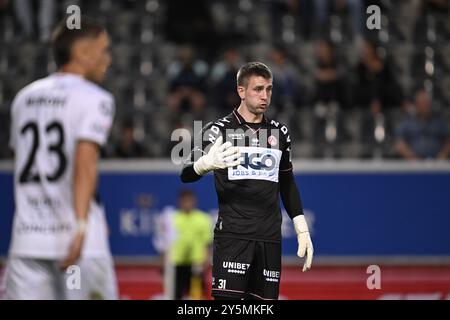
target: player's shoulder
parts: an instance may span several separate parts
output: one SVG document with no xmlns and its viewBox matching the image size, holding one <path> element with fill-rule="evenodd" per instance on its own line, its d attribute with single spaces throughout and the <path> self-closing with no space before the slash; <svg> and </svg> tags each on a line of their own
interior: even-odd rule
<svg viewBox="0 0 450 320">
<path fill-rule="evenodd" d="M 231 115 L 227 115 L 227 116 L 222 117 L 213 121 L 208 122 L 207 124 L 203 126 L 203 132 L 205 132 L 209 130 L 212 130 L 218 134 L 221 131 L 231 126 Z"/>
<path fill-rule="evenodd" d="M 289 130 L 288 125 L 276 119 L 272 118 L 267 118 L 266 116 L 266 120 L 270 127 L 271 128 L 275 129 L 279 129 L 285 136 L 288 136 L 289 134 Z"/>
<path fill-rule="evenodd" d="M 280 141 L 280 144 L 284 145 L 288 144 L 287 145 L 291 143 L 291 138 L 289 130 L 287 125 L 284 123 L 275 119 L 267 118 L 266 116 L 266 122 L 267 122 L 270 129 L 278 130 L 278 132 L 282 132 L 275 137 L 279 137 Z"/>
<path fill-rule="evenodd" d="M 205 132 L 210 129 L 213 125 L 214 121 L 211 121 L 207 122 L 204 126 L 203 124 L 202 131 L 203 132 Z"/>
<path fill-rule="evenodd" d="M 212 122 L 211 126 L 217 126 L 221 128 L 226 128 L 231 126 L 233 117 L 232 113 L 229 114 L 224 116 L 220 118 L 219 118 Z"/>
<path fill-rule="evenodd" d="M 72 104 L 76 106 L 76 111 L 86 114 L 90 114 L 92 117 L 100 115 L 103 117 L 109 118 L 113 117 L 115 110 L 115 103 L 113 95 L 109 92 L 103 88 L 96 84 L 87 80 L 78 83 L 76 87 L 73 88 L 71 94 Z"/>
<path fill-rule="evenodd" d="M 98 85 L 92 82 L 77 76 L 69 75 L 52 74 L 46 77 L 34 81 L 22 88 L 16 95 L 16 101 L 31 94 L 44 92 L 44 91 L 64 88 L 70 92 L 72 97 L 83 99 L 89 99 L 113 101 L 114 99 L 112 94 Z"/>
<path fill-rule="evenodd" d="M 202 128 L 200 135 L 204 141 L 208 141 L 212 143 L 214 143 L 217 138 L 225 133 L 227 129 L 231 128 L 231 119 L 229 115 L 218 119 L 214 121 L 211 121 L 205 124 Z"/>
<path fill-rule="evenodd" d="M 11 108 L 11 112 L 14 114 L 20 110 L 25 110 L 24 107 L 29 103 L 30 99 L 40 92 L 46 88 L 48 88 L 51 81 L 48 76 L 34 81 L 25 86 L 17 92 L 12 103 Z"/>
<path fill-rule="evenodd" d="M 15 99 L 18 100 L 38 91 L 39 91 L 48 87 L 51 80 L 49 77 L 45 77 L 34 81 L 25 86 L 17 92 Z"/>
<path fill-rule="evenodd" d="M 82 82 L 81 82 L 77 89 L 79 89 L 83 94 L 85 98 L 89 98 L 97 100 L 101 100 L 114 101 L 114 98 L 112 94 L 108 91 L 97 84 L 87 80 L 86 80 Z"/>
</svg>

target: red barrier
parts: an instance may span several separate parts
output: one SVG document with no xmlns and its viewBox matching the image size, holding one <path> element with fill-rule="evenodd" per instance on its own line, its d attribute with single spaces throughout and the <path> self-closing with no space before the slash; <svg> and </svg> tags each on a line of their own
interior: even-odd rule
<svg viewBox="0 0 450 320">
<path fill-rule="evenodd" d="M 450 266 L 380 266 L 380 289 L 369 289 L 367 283 L 372 274 L 366 272 L 367 267 L 359 266 L 316 266 L 311 270 L 305 273 L 301 272 L 301 267 L 284 266 L 282 272 L 280 295 L 280 299 L 306 300 L 311 299 L 330 300 L 389 299 L 445 299 L 450 300 Z M 159 268 L 154 266 L 131 266 L 120 265 L 116 268 L 118 280 L 120 299 L 164 299 L 162 275 Z M 207 297 L 210 297 L 210 283 L 208 283 Z M 206 279 L 211 280 L 210 271 Z M 0 267 L 0 279 L 3 272 Z"/>
<path fill-rule="evenodd" d="M 280 299 L 330 299 L 334 300 L 347 299 L 450 299 L 450 266 L 381 266 L 381 289 L 368 289 L 367 280 L 371 275 L 366 272 L 367 267 L 342 266 L 324 267 L 317 266 L 305 273 L 301 272 L 301 267 L 283 267 L 280 294 Z M 156 267 L 146 266 L 118 266 L 117 271 L 121 299 L 164 299 L 163 293 L 162 276 Z"/>
</svg>

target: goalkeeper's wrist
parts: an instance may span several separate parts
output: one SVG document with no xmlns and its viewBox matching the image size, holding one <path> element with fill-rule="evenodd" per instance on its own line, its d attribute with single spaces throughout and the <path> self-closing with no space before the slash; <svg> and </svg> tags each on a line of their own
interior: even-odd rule
<svg viewBox="0 0 450 320">
<path fill-rule="evenodd" d="M 205 162 L 205 156 L 201 156 L 195 163 L 194 161 L 193 167 L 194 171 L 200 176 L 202 176 L 212 170 L 210 169 L 209 169 Z"/>
<path fill-rule="evenodd" d="M 293 218 L 294 227 L 297 234 L 303 233 L 305 232 L 309 232 L 309 229 L 304 215 L 302 214 Z"/>
</svg>

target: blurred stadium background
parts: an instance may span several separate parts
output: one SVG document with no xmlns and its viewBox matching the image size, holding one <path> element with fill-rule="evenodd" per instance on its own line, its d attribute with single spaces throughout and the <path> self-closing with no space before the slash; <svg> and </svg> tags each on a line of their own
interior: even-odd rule
<svg viewBox="0 0 450 320">
<path fill-rule="evenodd" d="M 153 244 L 156 216 L 176 204 L 177 193 L 182 187 L 177 175 L 180 169 L 170 162 L 171 132 L 178 127 L 192 131 L 193 120 L 211 121 L 227 113 L 239 103 L 235 90 L 235 73 L 242 62 L 253 60 L 265 61 L 274 71 L 274 92 L 270 114 L 289 125 L 293 139 L 294 168 L 312 230 L 316 254 L 312 271 L 303 274 L 295 256 L 296 239 L 289 221 L 283 224 L 283 243 L 284 263 L 281 290 L 282 299 L 400 299 L 411 298 L 450 299 L 450 166 L 448 161 L 427 160 L 411 162 L 401 159 L 395 147 L 399 124 L 414 113 L 415 93 L 422 88 L 432 97 L 432 108 L 450 126 L 450 25 L 449 0 L 360 1 L 356 0 L 218 0 L 54 1 L 0 0 L 0 257 L 6 258 L 13 212 L 12 155 L 8 148 L 10 107 L 14 95 L 26 84 L 56 70 L 48 46 L 49 32 L 55 23 L 66 15 L 66 8 L 73 3 L 79 5 L 82 13 L 105 21 L 112 38 L 113 64 L 104 85 L 116 97 L 117 111 L 109 146 L 104 150 L 99 191 L 106 208 L 111 231 L 111 245 L 117 266 L 120 294 L 122 299 L 144 299 L 161 298 L 163 289 L 159 258 Z M 197 193 L 201 209 L 216 215 L 216 196 L 212 187 L 212 177 L 208 176 L 190 187 Z M 371 3 L 381 7 L 381 30 L 368 30 L 366 9 Z M 367 267 L 374 264 L 381 267 L 381 290 L 367 288 Z M 188 96 L 182 96 L 185 86 L 190 88 Z"/>
</svg>

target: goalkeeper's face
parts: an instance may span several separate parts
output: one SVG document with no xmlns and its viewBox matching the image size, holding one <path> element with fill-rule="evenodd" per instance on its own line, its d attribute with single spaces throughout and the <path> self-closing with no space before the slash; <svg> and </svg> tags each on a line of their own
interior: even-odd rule
<svg viewBox="0 0 450 320">
<path fill-rule="evenodd" d="M 241 98 L 248 109 L 252 114 L 262 114 L 266 112 L 269 106 L 271 100 L 272 90 L 272 79 L 267 79 L 261 76 L 250 76 L 246 86 L 238 86 L 238 92 Z"/>
</svg>

